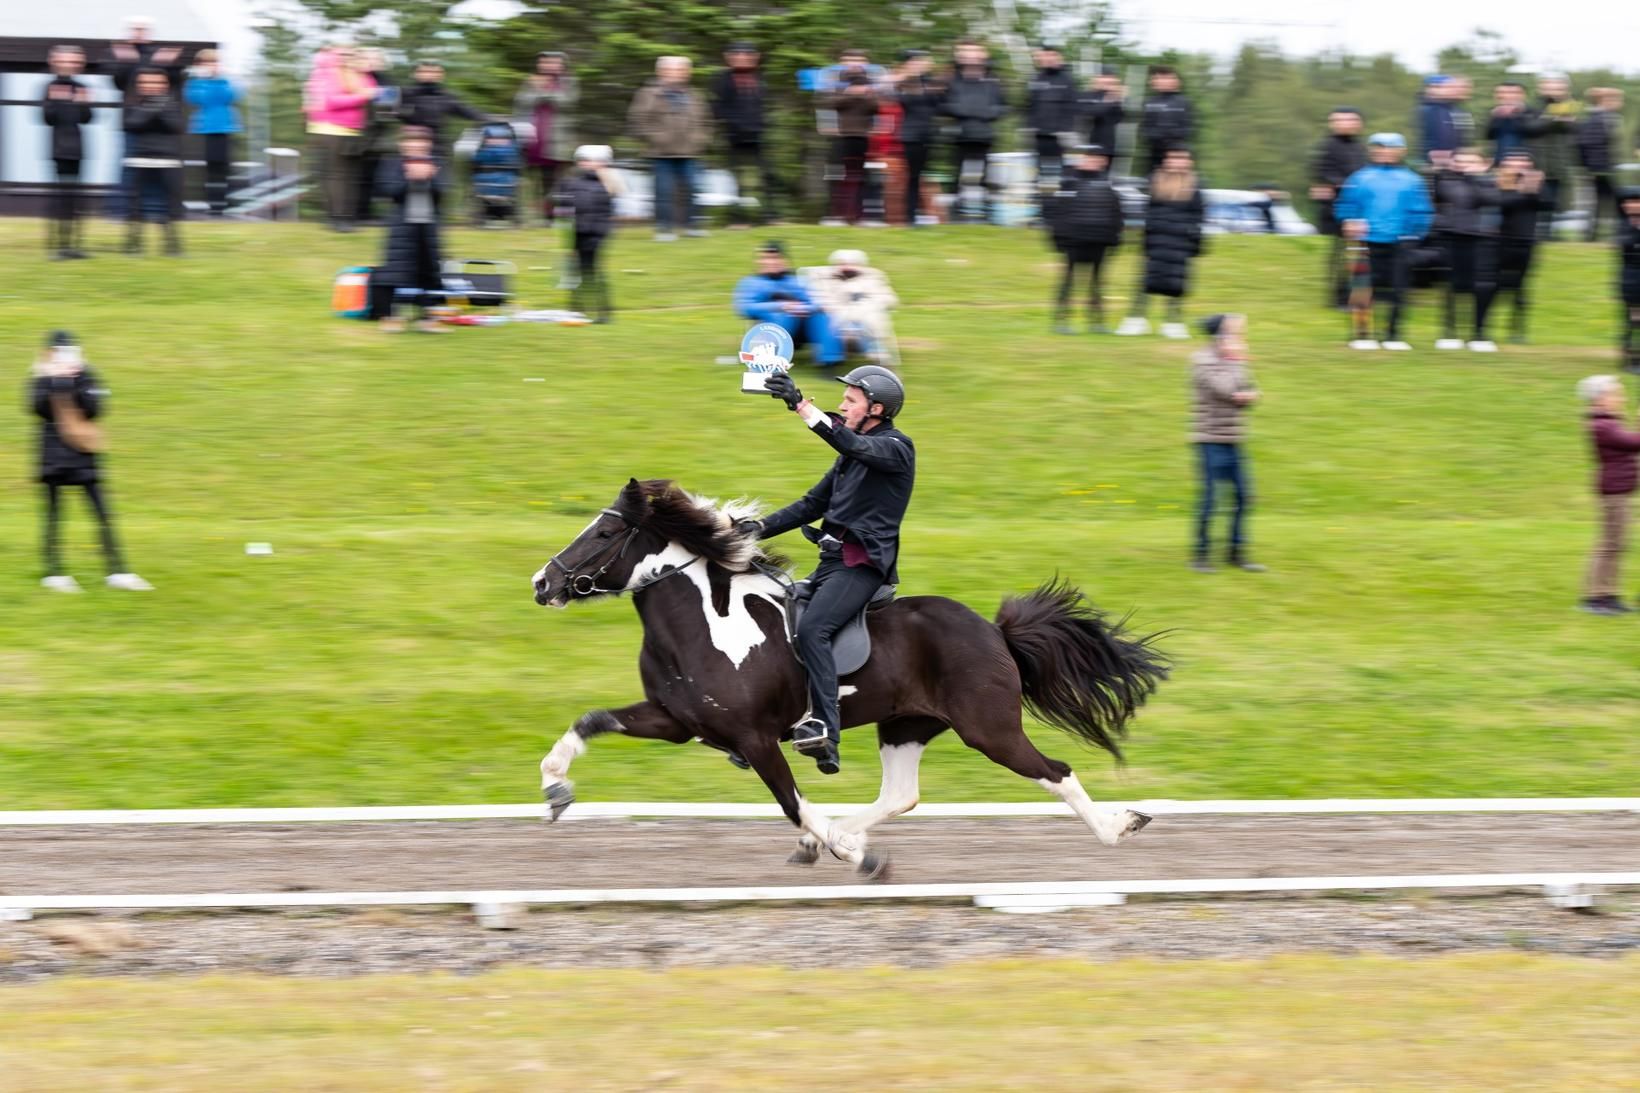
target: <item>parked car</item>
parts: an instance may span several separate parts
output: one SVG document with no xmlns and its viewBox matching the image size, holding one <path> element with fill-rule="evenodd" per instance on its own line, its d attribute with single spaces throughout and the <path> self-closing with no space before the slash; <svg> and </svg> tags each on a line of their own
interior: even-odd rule
<svg viewBox="0 0 1640 1093">
<path fill-rule="evenodd" d="M 1277 191 L 1254 190 L 1204 189 L 1203 194 L 1205 209 L 1204 230 L 1211 234 L 1271 234 L 1287 236 L 1316 235 L 1317 229 L 1302 218 L 1292 206 L 1284 193 Z"/>
</svg>

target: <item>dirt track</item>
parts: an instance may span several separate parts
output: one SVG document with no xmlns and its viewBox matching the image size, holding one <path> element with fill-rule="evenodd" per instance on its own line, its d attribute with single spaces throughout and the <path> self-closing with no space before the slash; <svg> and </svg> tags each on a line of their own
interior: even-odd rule
<svg viewBox="0 0 1640 1093">
<path fill-rule="evenodd" d="M 855 883 L 853 871 L 827 857 L 807 870 L 783 864 L 795 842 L 793 829 L 776 821 L 589 821 L 548 826 L 532 821 L 463 821 L 326 824 L 23 828 L 0 829 L 0 893 L 152 893 L 315 890 L 643 887 Z M 1359 816 L 1163 817 L 1118 849 L 1105 849 L 1076 820 L 900 820 L 877 828 L 874 843 L 894 856 L 893 880 L 902 883 L 975 881 L 1640 870 L 1640 816 L 1615 813 Z"/>
</svg>

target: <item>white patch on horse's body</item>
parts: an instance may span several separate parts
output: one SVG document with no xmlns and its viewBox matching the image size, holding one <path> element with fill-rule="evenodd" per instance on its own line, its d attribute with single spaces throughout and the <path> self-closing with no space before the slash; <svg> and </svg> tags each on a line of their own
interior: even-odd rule
<svg viewBox="0 0 1640 1093">
<path fill-rule="evenodd" d="M 1045 779 L 1037 779 L 1040 785 L 1066 802 L 1106 846 L 1113 846 L 1148 823 L 1148 818 L 1130 810 L 1099 806 L 1094 803 L 1073 773 L 1056 783 Z"/>
<path fill-rule="evenodd" d="M 926 745 L 918 743 L 899 744 L 880 747 L 882 781 L 879 796 L 874 803 L 837 821 L 833 830 L 862 834 L 877 824 L 911 811 L 919 800 L 919 767 Z M 799 840 L 806 847 L 816 847 L 817 839 L 805 833 Z"/>
<path fill-rule="evenodd" d="M 752 650 L 766 641 L 768 637 L 751 613 L 747 600 L 759 596 L 780 610 L 784 592 L 774 580 L 759 573 L 734 573 L 730 577 L 727 615 L 719 615 L 713 605 L 709 575 L 706 566 L 688 563 L 697 557 L 678 544 L 672 543 L 662 550 L 643 559 L 633 568 L 627 587 L 631 588 L 651 579 L 668 567 L 680 570 L 679 576 L 688 579 L 699 592 L 711 642 L 738 669 Z"/>
<path fill-rule="evenodd" d="M 844 698 L 852 696 L 858 693 L 858 688 L 853 685 L 840 685 L 839 690 L 839 697 Z"/>
</svg>

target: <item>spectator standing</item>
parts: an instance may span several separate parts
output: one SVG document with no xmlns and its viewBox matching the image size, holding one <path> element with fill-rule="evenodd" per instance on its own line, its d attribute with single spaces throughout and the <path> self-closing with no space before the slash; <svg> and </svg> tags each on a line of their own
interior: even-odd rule
<svg viewBox="0 0 1640 1093">
<path fill-rule="evenodd" d="M 1115 332 L 1123 337 L 1149 334 L 1151 327 L 1146 316 L 1150 295 L 1164 296 L 1168 302 L 1160 334 L 1170 339 L 1186 339 L 1190 336 L 1182 315 L 1182 299 L 1187 295 L 1190 263 L 1201 254 L 1204 205 L 1190 151 L 1181 147 L 1168 150 L 1159 170 L 1151 176 L 1143 239 L 1144 263 L 1130 313 Z"/>
<path fill-rule="evenodd" d="M 126 154 L 122 165 L 131 171 L 133 192 L 138 198 L 127 203 L 127 254 L 142 253 L 141 228 L 146 212 L 141 196 L 151 185 L 163 190 L 166 198 L 161 220 L 165 237 L 165 253 L 176 257 L 182 253 L 178 224 L 182 217 L 182 134 L 184 125 L 181 107 L 166 75 L 156 68 L 137 73 L 133 96 L 122 111 Z"/>
<path fill-rule="evenodd" d="M 1045 194 L 1056 189 L 1066 151 L 1077 144 L 1078 101 L 1079 95 L 1075 77 L 1066 67 L 1061 50 L 1055 45 L 1044 43 L 1039 45 L 1034 58 L 1035 70 L 1026 88 L 1024 125 L 1034 143 L 1039 191 Z"/>
<path fill-rule="evenodd" d="M 1509 340 L 1511 344 L 1525 344 L 1528 306 L 1527 284 L 1535 253 L 1539 212 L 1542 202 L 1543 175 L 1535 169 L 1531 153 L 1522 147 L 1505 156 L 1497 171 L 1499 207 L 1497 258 L 1498 265 L 1497 298 L 1510 293 L 1513 298 Z"/>
<path fill-rule="evenodd" d="M 875 82 L 867 68 L 868 57 L 862 50 L 847 50 L 843 54 L 833 89 L 823 97 L 822 104 L 834 120 L 835 132 L 832 159 L 837 168 L 833 173 L 829 218 L 822 222 L 830 226 L 857 223 L 862 219 L 866 158 L 878 108 Z"/>
<path fill-rule="evenodd" d="M 1048 199 L 1045 218 L 1053 243 L 1063 256 L 1064 265 L 1054 307 L 1054 331 L 1061 334 L 1073 334 L 1068 312 L 1079 267 L 1089 269 L 1088 326 L 1092 333 L 1107 333 L 1102 294 L 1102 267 L 1109 253 L 1120 244 L 1124 221 L 1120 200 L 1107 175 L 1110 158 L 1106 149 L 1095 144 L 1080 148 L 1072 170 L 1064 173 L 1054 194 Z"/>
<path fill-rule="evenodd" d="M 1625 156 L 1622 137 L 1624 96 L 1620 88 L 1597 88 L 1590 91 L 1591 108 L 1580 125 L 1577 134 L 1578 157 L 1583 170 L 1589 175 L 1593 190 L 1593 203 L 1586 240 L 1592 242 L 1598 239 L 1603 216 L 1609 207 L 1614 226 L 1622 219 L 1618 212 L 1614 172 Z"/>
<path fill-rule="evenodd" d="M 688 236 L 706 235 L 698 226 L 695 200 L 698 158 L 710 144 L 710 113 L 704 101 L 690 88 L 691 62 L 682 56 L 667 56 L 656 61 L 656 78 L 640 89 L 629 108 L 629 127 L 643 144 L 654 175 L 655 240 L 665 242 L 675 241 L 679 219 L 676 206 L 680 197 L 683 207 L 682 223 Z"/>
<path fill-rule="evenodd" d="M 988 158 L 994 143 L 996 122 L 1006 114 L 1006 101 L 1001 81 L 994 73 L 986 47 L 973 41 L 963 41 L 956 46 L 954 52 L 955 67 L 947 85 L 941 113 L 953 120 L 953 166 L 956 220 L 991 221 L 994 194 Z M 983 207 L 977 217 L 964 200 L 965 191 L 974 186 L 983 190 Z"/>
<path fill-rule="evenodd" d="M 1194 411 L 1191 439 L 1197 450 L 1200 490 L 1197 510 L 1192 568 L 1201 573 L 1212 572 L 1210 527 L 1215 508 L 1217 484 L 1226 482 L 1233 494 L 1227 561 L 1229 565 L 1251 572 L 1264 572 L 1266 567 L 1251 560 L 1247 550 L 1245 523 L 1252 499 L 1245 449 L 1247 434 L 1246 414 L 1260 397 L 1250 371 L 1245 316 L 1236 314 L 1210 316 L 1201 324 L 1211 343 L 1193 356 L 1192 377 Z"/>
<path fill-rule="evenodd" d="M 159 45 L 152 40 L 152 21 L 144 17 L 132 17 L 127 22 L 127 38 L 112 44 L 110 71 L 115 88 L 120 92 L 122 106 L 128 106 L 136 95 L 137 73 L 143 69 L 157 69 L 164 74 L 174 92 L 181 84 L 182 53 L 180 47 Z M 128 215 L 130 204 L 146 204 L 150 196 L 157 197 L 156 208 L 166 203 L 163 191 L 152 195 L 136 190 L 136 173 L 128 168 L 122 168 L 121 182 L 113 211 L 114 216 Z M 120 155 L 123 164 L 125 153 L 122 148 Z"/>
<path fill-rule="evenodd" d="M 371 277 L 372 315 L 380 320 L 383 332 L 398 333 L 405 325 L 395 306 L 399 296 L 414 297 L 421 311 L 420 329 L 432 333 L 443 332 L 427 311 L 433 297 L 442 298 L 443 289 L 440 226 L 447 162 L 436 156 L 431 134 L 419 127 L 405 126 L 399 136 L 399 154 L 383 161 L 377 190 L 392 205 L 383 263 Z"/>
<path fill-rule="evenodd" d="M 767 88 L 761 68 L 761 54 L 753 43 L 741 41 L 732 43 L 724 55 L 726 68 L 718 74 L 713 86 L 712 107 L 726 145 L 728 166 L 736 181 L 737 195 L 742 200 L 752 192 L 751 179 L 757 180 L 758 206 L 754 215 L 742 201 L 737 201 L 730 213 L 730 227 L 745 228 L 754 222 L 766 223 L 776 218 L 774 199 L 775 185 L 763 143 L 766 126 Z"/>
<path fill-rule="evenodd" d="M 556 184 L 559 174 L 569 162 L 575 147 L 575 110 L 578 100 L 578 83 L 569 72 L 566 54 L 555 51 L 537 53 L 534 71 L 527 77 L 514 98 L 513 112 L 516 119 L 530 126 L 531 135 L 524 148 L 525 161 L 534 171 L 539 184 L 541 215 L 549 228 L 554 222 L 556 205 Z"/>
<path fill-rule="evenodd" d="M 400 117 L 405 126 L 422 128 L 431 135 L 433 154 L 443 163 L 448 163 L 452 144 L 446 124 L 451 118 L 463 118 L 476 124 L 490 121 L 489 115 L 467 104 L 444 85 L 445 71 L 442 65 L 433 61 L 422 61 L 413 68 L 413 82 L 401 95 Z"/>
<path fill-rule="evenodd" d="M 1549 73 L 1538 79 L 1539 100 L 1531 146 L 1537 166 L 1544 174 L 1543 204 L 1540 210 L 1538 238 L 1540 242 L 1551 240 L 1554 215 L 1567 204 L 1573 193 L 1573 171 L 1576 160 L 1576 138 L 1581 116 L 1581 104 L 1572 97 L 1569 80 L 1564 75 Z"/>
<path fill-rule="evenodd" d="M 203 137 L 205 174 L 204 195 L 213 216 L 222 216 L 227 209 L 231 155 L 231 137 L 242 129 L 235 107 L 242 97 L 240 90 L 221 74 L 216 51 L 207 48 L 196 55 L 194 68 L 184 87 L 184 98 L 194 108 L 188 131 Z"/>
<path fill-rule="evenodd" d="M 754 322 L 771 322 L 785 329 L 793 338 L 794 352 L 806 345 L 812 346 L 815 363 L 822 367 L 833 367 L 845 359 L 843 347 L 831 328 L 829 317 L 816 303 L 791 268 L 784 246 L 776 241 L 768 241 L 758 250 L 757 272 L 741 279 L 734 290 L 733 304 L 736 315 Z"/>
<path fill-rule="evenodd" d="M 60 330 L 50 336 L 45 352 L 36 360 L 29 383 L 29 406 L 39 421 L 39 479 L 44 492 L 44 589 L 73 594 L 82 591 L 75 579 L 66 573 L 59 546 L 62 496 L 68 486 L 83 489 L 97 520 L 110 588 L 131 591 L 150 591 L 153 587 L 141 577 L 126 570 L 103 485 L 100 454 L 104 441 L 97 421 L 106 410 L 107 391 L 83 359 L 81 348 L 69 334 Z"/>
<path fill-rule="evenodd" d="M 928 51 L 912 49 L 904 52 L 891 84 L 893 94 L 901 108 L 900 137 L 905 163 L 905 218 L 907 227 L 917 227 L 922 214 L 922 178 L 930 159 L 937 133 L 937 119 L 946 91 L 944 83 L 931 74 L 932 62 Z"/>
<path fill-rule="evenodd" d="M 611 321 L 612 303 L 607 282 L 599 260 L 601 251 L 613 225 L 613 197 L 617 184 L 608 171 L 613 151 L 607 146 L 583 146 L 574 152 L 577 170 L 562 184 L 563 199 L 573 215 L 574 233 L 573 242 L 577 263 L 577 273 L 571 303 L 572 309 L 591 316 L 596 324 L 606 324 Z"/>
<path fill-rule="evenodd" d="M 1125 102 L 1126 92 L 1117 69 L 1106 65 L 1093 77 L 1088 87 L 1079 98 L 1077 106 L 1080 119 L 1080 131 L 1085 134 L 1087 144 L 1103 148 L 1110 162 L 1114 164 L 1117 156 L 1120 127 L 1127 117 Z"/>
<path fill-rule="evenodd" d="M 315 57 L 314 68 L 304 92 L 308 129 L 319 158 L 328 228 L 340 232 L 352 232 L 357 205 L 358 174 L 364 148 L 363 134 L 376 93 L 375 82 L 357 66 L 355 50 L 348 46 L 337 46 L 321 50 Z"/>
<path fill-rule="evenodd" d="M 1599 375 L 1585 378 L 1578 385 L 1578 394 L 1587 406 L 1586 427 L 1592 446 L 1596 465 L 1595 488 L 1598 504 L 1598 532 L 1586 573 L 1584 597 L 1579 606 L 1588 613 L 1607 616 L 1626 614 L 1633 609 L 1622 602 L 1619 595 L 1620 568 L 1626 548 L 1631 516 L 1631 501 L 1640 473 L 1636 463 L 1640 456 L 1640 433 L 1625 427 L 1626 401 L 1622 384 L 1615 376 Z"/>
<path fill-rule="evenodd" d="M 1188 146 L 1195 138 L 1194 111 L 1191 101 L 1181 90 L 1181 81 L 1176 69 L 1168 65 L 1152 65 L 1149 71 L 1149 92 L 1143 104 L 1139 124 L 1139 142 L 1146 150 L 1143 173 L 1148 177 L 1161 168 L 1164 159 L 1170 149 Z"/>
<path fill-rule="evenodd" d="M 1623 332 L 1622 351 L 1625 368 L 1633 372 L 1640 372 L 1640 189 L 1628 188 L 1621 194 L 1619 210 L 1622 215 L 1618 225 L 1618 245 L 1620 256 L 1620 297 L 1622 302 Z"/>
<path fill-rule="evenodd" d="M 1319 230 L 1333 239 L 1327 266 L 1328 305 L 1340 309 L 1347 308 L 1350 289 L 1350 277 L 1343 262 L 1345 247 L 1340 223 L 1335 214 L 1335 204 L 1340 190 L 1348 178 L 1366 164 L 1367 155 L 1361 141 L 1362 117 L 1360 111 L 1352 107 L 1337 107 L 1328 116 L 1328 135 L 1319 145 L 1312 160 L 1309 196 L 1317 205 Z"/>
<path fill-rule="evenodd" d="M 1458 298 L 1467 296 L 1471 305 L 1471 325 L 1468 349 L 1478 352 L 1496 352 L 1496 345 L 1486 337 L 1487 316 L 1496 290 L 1497 224 L 1500 196 L 1494 180 L 1486 173 L 1489 165 L 1476 149 L 1460 149 L 1450 160 L 1450 166 L 1437 174 L 1434 181 L 1435 235 L 1446 257 L 1448 273 L 1442 337 L 1434 343 L 1437 350 L 1460 350 L 1467 344 L 1458 334 Z"/>
<path fill-rule="evenodd" d="M 79 246 L 79 195 L 81 167 L 85 146 L 82 128 L 92 120 L 91 91 L 89 86 L 76 78 L 84 69 L 84 53 L 78 46 L 60 45 L 52 49 L 49 59 L 54 78 L 46 84 L 41 97 L 41 120 L 50 130 L 50 155 L 54 168 L 54 183 L 47 251 L 53 259 L 72 259 L 89 257 Z"/>
<path fill-rule="evenodd" d="M 354 224 L 378 224 L 375 207 L 375 188 L 382 160 L 393 153 L 396 146 L 395 135 L 401 92 L 385 51 L 379 48 L 370 47 L 358 50 L 359 66 L 375 84 L 374 96 L 367 110 L 365 128 L 362 134 L 354 216 Z"/>
<path fill-rule="evenodd" d="M 1468 76 L 1455 75 L 1450 78 L 1448 98 L 1452 123 L 1456 132 L 1459 149 L 1473 147 L 1476 143 L 1476 125 L 1470 109 L 1470 100 L 1473 94 L 1473 82 Z"/>
<path fill-rule="evenodd" d="M 1405 351 L 1412 347 L 1400 336 L 1409 276 L 1410 248 L 1425 237 L 1432 223 L 1433 210 L 1425 180 L 1403 164 L 1407 144 L 1400 133 L 1375 133 L 1368 141 L 1370 163 L 1347 179 L 1334 210 L 1343 223 L 1347 237 L 1364 239 L 1367 244 L 1375 304 L 1387 305 L 1388 317 L 1382 341 L 1362 337 L 1351 342 L 1351 348 Z"/>
<path fill-rule="evenodd" d="M 812 284 L 811 299 L 827 317 L 833 336 L 839 343 L 844 356 L 869 355 L 881 362 L 891 359 L 887 348 L 892 344 L 892 324 L 889 312 L 898 306 L 898 299 L 884 273 L 870 265 L 866 252 L 855 249 L 841 249 L 830 254 L 830 265 Z"/>
<path fill-rule="evenodd" d="M 1461 145 L 1461 133 L 1454 102 L 1459 85 L 1452 77 L 1440 73 L 1426 78 L 1418 112 L 1419 134 L 1418 160 L 1432 171 L 1444 170 L 1450 163 L 1452 156 Z"/>
<path fill-rule="evenodd" d="M 1491 112 L 1485 137 L 1493 143 L 1493 160 L 1501 164 L 1507 156 L 1516 151 L 1528 151 L 1532 135 L 1538 124 L 1536 112 L 1528 105 L 1525 86 L 1513 81 L 1498 84 L 1494 90 L 1495 104 Z"/>
</svg>

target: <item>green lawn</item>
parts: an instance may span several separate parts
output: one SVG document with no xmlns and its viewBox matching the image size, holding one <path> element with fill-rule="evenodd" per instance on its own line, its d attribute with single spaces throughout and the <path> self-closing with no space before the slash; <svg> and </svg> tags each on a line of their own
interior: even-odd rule
<svg viewBox="0 0 1640 1093">
<path fill-rule="evenodd" d="M 526 578 L 632 475 L 674 477 L 698 492 L 787 502 L 821 474 L 828 454 L 773 403 L 736 395 L 734 370 L 712 362 L 735 349 L 741 328 L 726 303 L 755 239 L 739 232 L 662 246 L 635 230 L 611 245 L 619 322 L 608 328 L 509 327 L 396 338 L 327 315 L 330 275 L 377 252 L 377 240 L 296 226 L 189 225 L 190 258 L 45 263 L 38 222 L 0 222 L 11 265 L 0 299 L 0 345 L 18 383 L 47 329 L 71 327 L 113 390 L 111 481 L 132 563 L 159 592 L 58 597 L 38 589 L 33 422 L 18 412 L 0 421 L 0 573 L 0 801 L 10 808 L 473 802 L 533 798 L 538 757 L 580 711 L 637 699 L 635 614 L 621 601 L 550 614 L 531 603 Z M 978 228 L 860 234 L 801 227 L 782 230 L 802 263 L 857 240 L 895 280 L 920 478 L 905 543 L 902 592 L 955 595 L 989 615 L 1001 598 L 1060 571 L 1143 628 L 1169 628 L 1178 672 L 1134 727 L 1127 773 L 1043 729 L 1045 749 L 1078 764 L 1098 794 L 1134 796 L 1630 794 L 1640 770 L 1638 623 L 1573 612 L 1591 528 L 1588 457 L 1571 388 L 1581 375 L 1614 369 L 1611 254 L 1582 244 L 1556 244 L 1542 258 L 1533 346 L 1489 356 L 1435 353 L 1432 307 L 1414 316 L 1415 354 L 1350 354 L 1341 318 L 1316 306 L 1322 240 L 1215 239 L 1190 311 L 1246 310 L 1266 399 L 1254 418 L 1255 545 L 1270 574 L 1197 576 L 1185 568 L 1193 477 L 1188 445 L 1187 344 L 1048 333 L 1049 253 L 1031 233 Z M 583 799 L 761 798 L 762 788 L 706 750 L 603 739 L 574 769 Z M 924 799 L 1037 798 L 1041 792 L 944 738 L 925 767 Z M 562 238 L 461 231 L 450 253 L 517 260 L 526 303 L 549 307 Z M 878 777 L 867 731 L 847 744 L 845 773 L 808 792 L 824 799 L 869 799 Z M 87 520 L 76 506 L 68 550 L 84 583 L 99 573 Z M 1134 277 L 1128 252 L 1111 279 L 1123 300 Z M 272 542 L 273 557 L 246 557 L 247 541 Z"/>
<path fill-rule="evenodd" d="M 1311 956 L 1255 961 L 1077 963 L 1030 960 L 929 970 L 814 971 L 767 968 L 549 971 L 514 969 L 473 976 L 381 976 L 336 980 L 223 977 L 137 981 L 82 979 L 0 988 L 8 1025 L 0 1049 L 8 1090 L 265 1090 L 816 1089 L 1339 1090 L 1521 1089 L 1634 1090 L 1640 1061 L 1632 1026 L 1640 996 L 1634 960 L 1596 961 L 1516 954 L 1411 959 Z"/>
</svg>

